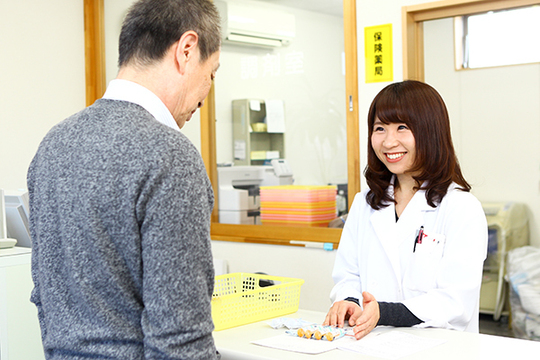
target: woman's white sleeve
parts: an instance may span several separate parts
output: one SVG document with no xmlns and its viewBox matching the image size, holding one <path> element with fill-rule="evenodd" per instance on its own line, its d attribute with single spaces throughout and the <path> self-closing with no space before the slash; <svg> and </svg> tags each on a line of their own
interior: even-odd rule
<svg viewBox="0 0 540 360">
<path fill-rule="evenodd" d="M 424 321 L 422 327 L 439 327 L 460 330 L 476 331 L 469 328 L 473 318 L 478 316 L 479 296 L 482 277 L 483 263 L 487 254 L 487 225 L 484 213 L 479 201 L 467 193 L 463 193 L 452 202 L 445 213 L 445 230 L 446 242 L 442 258 L 436 272 L 436 287 L 418 296 L 403 301 L 404 305 L 419 318 Z"/>
<path fill-rule="evenodd" d="M 365 202 L 365 198 L 363 192 L 356 195 L 347 218 L 342 234 L 337 252 L 332 276 L 335 284 L 331 292 L 330 298 L 332 302 L 343 300 L 348 297 L 353 297 L 361 300 L 361 282 L 359 274 L 358 253 L 358 246 L 360 239 L 358 239 L 358 229 L 362 214 L 361 208 Z"/>
</svg>

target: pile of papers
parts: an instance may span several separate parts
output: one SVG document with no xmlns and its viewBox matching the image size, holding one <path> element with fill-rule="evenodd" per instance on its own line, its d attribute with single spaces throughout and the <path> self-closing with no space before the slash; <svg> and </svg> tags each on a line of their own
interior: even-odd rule
<svg viewBox="0 0 540 360">
<path fill-rule="evenodd" d="M 315 226 L 322 227 L 327 227 L 330 221 L 336 218 L 336 195 L 337 191 L 336 186 L 310 186 L 286 185 L 284 186 L 266 186 L 260 187 L 260 195 L 261 217 L 263 225 Z"/>
</svg>

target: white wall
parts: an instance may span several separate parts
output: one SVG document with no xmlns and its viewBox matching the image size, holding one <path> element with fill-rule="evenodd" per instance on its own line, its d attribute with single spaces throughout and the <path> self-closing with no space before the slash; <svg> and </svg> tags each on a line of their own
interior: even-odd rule
<svg viewBox="0 0 540 360">
<path fill-rule="evenodd" d="M 458 71 L 454 71 L 453 32 L 453 19 L 443 19 L 424 23 L 425 45 L 426 81 L 439 90 L 447 103 L 452 121 L 453 135 L 456 142 L 456 148 L 466 177 L 473 187 L 473 192 L 481 201 L 490 202 L 512 201 L 525 203 L 528 208 L 529 221 L 532 243 L 540 247 L 539 221 L 540 217 L 540 63 Z"/>
<path fill-rule="evenodd" d="M 26 188 L 26 176 L 27 170 L 41 140 L 50 128 L 68 116 L 84 108 L 85 102 L 84 23 L 82 1 L 64 0 L 26 0 L 22 1 L 0 1 L 0 102 L 0 188 L 9 189 Z"/>
</svg>

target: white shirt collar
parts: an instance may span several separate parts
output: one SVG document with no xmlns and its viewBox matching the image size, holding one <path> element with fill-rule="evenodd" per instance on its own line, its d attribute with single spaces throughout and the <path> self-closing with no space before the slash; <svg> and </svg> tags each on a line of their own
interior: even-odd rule
<svg viewBox="0 0 540 360">
<path fill-rule="evenodd" d="M 126 101 L 140 105 L 160 122 L 167 126 L 179 131 L 181 130 L 168 109 L 158 96 L 148 89 L 141 85 L 127 80 L 119 79 L 115 79 L 110 82 L 103 97 L 105 99 Z"/>
</svg>

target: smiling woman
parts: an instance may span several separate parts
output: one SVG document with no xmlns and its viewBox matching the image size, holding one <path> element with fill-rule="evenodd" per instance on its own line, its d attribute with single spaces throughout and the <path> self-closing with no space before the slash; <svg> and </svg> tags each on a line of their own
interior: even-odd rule
<svg viewBox="0 0 540 360">
<path fill-rule="evenodd" d="M 435 89 L 424 83 L 410 80 L 388 85 L 373 99 L 368 116 L 368 128 L 372 131 L 368 139 L 368 164 L 365 174 L 370 189 L 357 195 L 344 228 L 333 271 L 334 287 L 330 296 L 334 302 L 325 320 L 325 324 L 343 326 L 346 319 L 354 329 L 356 339 L 364 338 L 376 325 L 438 327 L 478 333 L 478 307 L 483 264 L 487 250 L 487 224 L 480 202 L 469 192 L 470 187 L 463 177 L 454 150 L 450 133 L 449 119 L 445 104 Z"/>
</svg>

